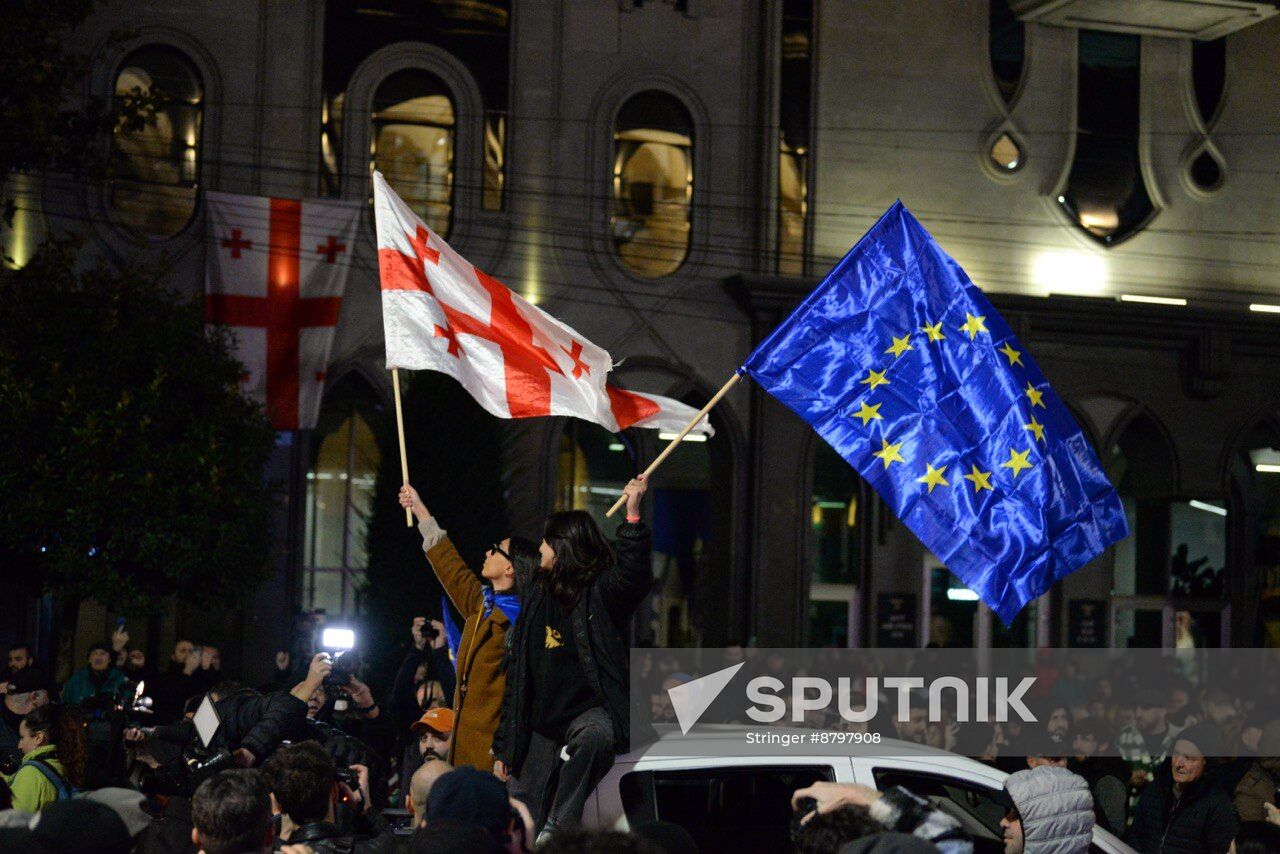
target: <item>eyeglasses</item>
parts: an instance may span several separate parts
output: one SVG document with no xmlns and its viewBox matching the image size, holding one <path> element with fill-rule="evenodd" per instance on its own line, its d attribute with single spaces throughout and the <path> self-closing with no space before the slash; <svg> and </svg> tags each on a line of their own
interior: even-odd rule
<svg viewBox="0 0 1280 854">
<path fill-rule="evenodd" d="M 501 555 L 509 561 L 511 561 L 511 558 L 508 552 L 502 548 L 499 542 L 494 542 L 491 547 L 490 551 Z"/>
</svg>

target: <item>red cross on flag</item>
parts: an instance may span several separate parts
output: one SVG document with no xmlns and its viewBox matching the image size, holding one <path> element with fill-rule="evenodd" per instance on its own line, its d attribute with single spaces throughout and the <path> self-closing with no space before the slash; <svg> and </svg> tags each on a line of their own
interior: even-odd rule
<svg viewBox="0 0 1280 854">
<path fill-rule="evenodd" d="M 271 423 L 277 430 L 308 429 L 316 424 L 325 374 L 351 260 L 361 204 L 349 202 L 283 199 L 210 192 L 205 194 L 207 215 L 206 324 L 232 328 L 236 342 L 236 354 L 246 369 L 240 385 L 245 393 L 264 402 Z"/>
<path fill-rule="evenodd" d="M 613 363 L 608 353 L 574 330 L 526 301 L 503 284 L 470 264 L 424 224 L 387 184 L 380 172 L 373 175 L 387 368 L 438 370 L 457 379 L 488 412 L 502 419 L 552 415 L 574 416 L 600 424 L 613 433 L 631 426 L 680 431 L 698 412 L 695 408 L 662 396 L 619 389 L 606 384 Z M 710 425 L 702 424 L 696 430 L 710 435 Z"/>
</svg>

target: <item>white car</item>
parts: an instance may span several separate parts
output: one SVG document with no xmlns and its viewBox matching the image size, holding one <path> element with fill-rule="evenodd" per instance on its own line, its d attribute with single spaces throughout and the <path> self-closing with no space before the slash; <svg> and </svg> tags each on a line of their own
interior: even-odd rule
<svg viewBox="0 0 1280 854">
<path fill-rule="evenodd" d="M 798 750 L 787 756 L 749 755 L 744 734 L 759 728 L 725 725 L 702 727 L 685 737 L 661 727 L 662 756 L 652 747 L 622 755 L 585 805 L 583 823 L 589 827 L 627 829 L 633 824 L 655 820 L 674 822 L 689 831 L 702 851 L 790 851 L 791 793 L 816 781 L 855 782 L 880 789 L 901 785 L 958 819 L 973 838 L 975 853 L 1004 852 L 1000 822 L 1006 810 L 997 797 L 1008 774 L 965 757 L 907 742 L 887 739 L 878 744 L 847 747 L 848 755 L 830 756 Z M 1095 828 L 1091 851 L 1112 854 L 1134 854 L 1133 850 L 1107 831 Z M 670 742 L 678 739 L 679 755 Z"/>
</svg>

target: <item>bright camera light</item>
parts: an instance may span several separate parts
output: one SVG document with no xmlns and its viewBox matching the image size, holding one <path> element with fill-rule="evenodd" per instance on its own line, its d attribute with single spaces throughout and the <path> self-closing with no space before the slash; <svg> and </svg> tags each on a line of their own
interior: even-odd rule
<svg viewBox="0 0 1280 854">
<path fill-rule="evenodd" d="M 947 591 L 947 598 L 951 601 L 958 601 L 967 602 L 978 601 L 979 597 L 977 593 L 971 590 L 962 588 L 949 588 Z"/>
<path fill-rule="evenodd" d="M 322 635 L 322 647 L 345 650 L 353 648 L 355 644 L 355 633 L 353 629 L 339 628 L 324 628 Z"/>
</svg>

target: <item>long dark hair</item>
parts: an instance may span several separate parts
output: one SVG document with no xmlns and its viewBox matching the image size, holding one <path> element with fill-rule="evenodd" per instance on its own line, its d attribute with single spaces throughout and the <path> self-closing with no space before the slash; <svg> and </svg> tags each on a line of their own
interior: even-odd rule
<svg viewBox="0 0 1280 854">
<path fill-rule="evenodd" d="M 512 592 L 521 597 L 526 596 L 528 591 L 540 564 L 541 556 L 538 546 L 532 541 L 526 538 L 518 536 L 510 536 L 507 549 L 507 553 L 514 570 L 514 583 Z"/>
<path fill-rule="evenodd" d="M 31 711 L 22 721 L 31 735 L 44 733 L 45 743 L 56 746 L 56 755 L 64 770 L 66 779 L 74 786 L 82 788 L 85 782 L 86 750 L 85 723 L 77 709 L 49 703 Z"/>
<path fill-rule="evenodd" d="M 552 567 L 545 571 L 544 577 L 551 594 L 564 609 L 572 608 L 577 602 L 582 592 L 598 574 L 612 566 L 614 558 L 613 550 L 592 517 L 584 510 L 572 510 L 553 513 L 547 519 L 544 529 L 544 540 L 552 549 L 555 556 Z"/>
</svg>

